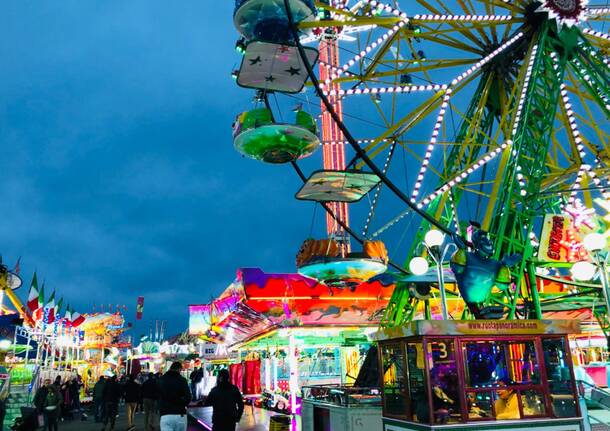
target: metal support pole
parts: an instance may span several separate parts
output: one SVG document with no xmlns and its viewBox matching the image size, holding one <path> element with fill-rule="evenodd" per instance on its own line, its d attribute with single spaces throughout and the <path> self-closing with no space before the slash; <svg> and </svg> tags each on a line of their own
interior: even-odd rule
<svg viewBox="0 0 610 431">
<path fill-rule="evenodd" d="M 12 348 L 13 346 L 13 357 L 17 356 L 16 355 L 17 336 L 17 332 L 18 330 L 16 325 L 15 328 L 14 334 Z"/>
<path fill-rule="evenodd" d="M 539 296 L 535 267 L 532 261 L 529 261 L 527 265 L 528 276 L 530 283 L 530 291 L 534 305 L 536 315 L 536 319 L 542 319 L 542 312 L 540 303 Z"/>
<path fill-rule="evenodd" d="M 610 292 L 609 294 L 610 284 L 608 278 L 607 268 L 606 263 L 606 258 L 602 257 L 599 251 L 596 251 L 593 253 L 600 273 L 600 278 L 602 286 L 606 308 L 608 316 L 610 316 Z"/>
<path fill-rule="evenodd" d="M 288 355 L 289 367 L 289 387 L 290 395 L 291 413 L 295 414 L 297 410 L 296 402 L 297 398 L 298 387 L 299 373 L 298 368 L 297 349 L 295 337 L 293 334 L 290 334 L 289 339 L 289 351 Z"/>
<path fill-rule="evenodd" d="M 42 336 L 38 337 L 37 338 L 37 351 L 36 355 L 35 364 L 37 367 L 40 367 L 40 360 L 41 350 L 42 340 Z"/>
<path fill-rule="evenodd" d="M 444 282 L 443 265 L 442 260 L 443 256 L 437 256 L 437 252 L 434 250 L 430 250 L 430 254 L 436 264 L 437 274 L 437 278 L 440 295 L 441 305 L 441 313 L 443 320 L 448 320 L 447 301 L 446 296 L 446 292 Z"/>
<path fill-rule="evenodd" d="M 29 352 L 31 341 L 31 332 L 28 331 L 28 335 L 27 339 L 25 357 L 24 364 L 27 368 L 29 356 Z"/>
</svg>

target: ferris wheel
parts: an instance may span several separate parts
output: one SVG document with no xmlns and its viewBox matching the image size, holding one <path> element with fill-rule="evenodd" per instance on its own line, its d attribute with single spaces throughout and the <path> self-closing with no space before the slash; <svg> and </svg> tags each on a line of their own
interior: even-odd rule
<svg viewBox="0 0 610 431">
<path fill-rule="evenodd" d="M 338 262 L 362 272 L 360 280 L 383 272 L 388 262 L 401 271 L 421 251 L 425 233 L 433 228 L 458 238 L 468 238 L 472 224 L 490 235 L 494 257 L 519 256 L 512 270 L 514 289 L 508 314 L 515 315 L 518 296 L 529 298 L 537 290 L 524 280 L 535 278 L 539 235 L 545 214 L 569 210 L 580 213 L 594 206 L 595 199 L 610 199 L 610 36 L 606 31 L 610 7 L 581 0 L 418 0 L 409 2 L 365 0 L 237 0 L 234 21 L 243 38 L 237 43 L 244 56 L 240 69 L 234 72 L 239 85 L 256 90 L 261 108 L 245 112 L 235 121 L 235 145 L 242 154 L 270 163 L 290 163 L 305 182 L 296 198 L 319 202 L 327 209 L 328 242 L 304 244 L 300 264 L 304 273 L 329 282 L 345 282 L 336 273 L 342 270 L 325 262 L 308 265 L 309 258 L 334 247 Z M 297 103 L 295 124 L 278 121 L 278 116 Z M 349 237 L 365 244 L 362 252 L 352 252 Z M 323 170 L 315 160 L 318 146 L 323 157 Z M 359 270 L 353 268 L 359 258 Z"/>
</svg>

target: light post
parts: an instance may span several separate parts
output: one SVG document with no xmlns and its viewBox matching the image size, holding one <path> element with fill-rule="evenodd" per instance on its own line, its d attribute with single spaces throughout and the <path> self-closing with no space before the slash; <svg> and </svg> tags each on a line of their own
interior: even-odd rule
<svg viewBox="0 0 610 431">
<path fill-rule="evenodd" d="M 610 316 L 610 284 L 608 279 L 607 262 L 609 254 L 606 248 L 606 237 L 598 233 L 592 233 L 585 236 L 583 240 L 583 245 L 592 257 L 594 263 L 584 261 L 575 263 L 572 268 L 571 271 L 574 278 L 581 281 L 585 281 L 593 279 L 598 269 L 607 312 Z"/>
<path fill-rule="evenodd" d="M 444 320 L 448 319 L 446 292 L 444 282 L 443 263 L 450 248 L 456 244 L 450 243 L 446 244 L 444 248 L 441 247 L 445 241 L 445 237 L 444 233 L 438 230 L 430 230 L 425 235 L 423 244 L 436 265 L 437 275 L 437 279 L 441 298 L 441 308 L 442 316 Z M 422 257 L 414 257 L 409 264 L 409 268 L 412 273 L 416 275 L 422 275 L 426 273 L 429 268 L 427 260 Z"/>
</svg>

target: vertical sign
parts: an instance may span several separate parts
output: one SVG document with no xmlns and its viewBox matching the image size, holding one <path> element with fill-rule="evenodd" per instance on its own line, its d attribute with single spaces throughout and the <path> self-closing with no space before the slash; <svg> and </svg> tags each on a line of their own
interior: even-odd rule
<svg viewBox="0 0 610 431">
<path fill-rule="evenodd" d="M 141 320 L 142 318 L 144 302 L 144 298 L 143 296 L 139 296 L 137 300 L 136 315 L 136 320 Z"/>
</svg>

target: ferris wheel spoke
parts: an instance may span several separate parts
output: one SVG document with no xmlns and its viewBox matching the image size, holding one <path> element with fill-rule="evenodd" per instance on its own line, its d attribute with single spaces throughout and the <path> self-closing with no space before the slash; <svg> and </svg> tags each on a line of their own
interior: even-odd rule
<svg viewBox="0 0 610 431">
<path fill-rule="evenodd" d="M 446 112 L 454 87 L 467 77 L 478 71 L 486 64 L 503 51 L 522 37 L 522 32 L 488 55 L 466 71 L 453 80 L 450 87 L 446 90 L 441 103 L 440 108 L 429 143 L 426 150 L 411 196 L 411 200 L 415 202 L 426 175 L 432 154 L 434 150 Z"/>
<path fill-rule="evenodd" d="M 445 98 L 447 91 L 451 90 L 451 93 L 459 92 L 468 83 L 476 77 L 477 77 L 482 67 L 498 55 L 523 37 L 524 33 L 518 33 L 509 40 L 457 77 L 451 82 L 451 86 L 444 93 L 441 91 L 435 94 L 432 98 L 425 102 L 416 109 L 400 120 L 382 134 L 371 144 L 364 148 L 371 158 L 376 156 L 388 146 L 386 145 L 381 145 L 374 149 L 378 143 L 392 136 L 396 137 L 400 136 L 417 124 L 434 110 L 446 102 Z M 357 166 L 361 168 L 362 164 Z"/>
<path fill-rule="evenodd" d="M 519 2 L 510 2 L 502 0 L 475 0 L 478 2 L 482 2 L 486 4 L 490 4 L 497 7 L 511 11 L 513 15 L 522 15 L 524 10 L 524 6 Z"/>
<path fill-rule="evenodd" d="M 610 34 L 599 31 L 594 30 L 587 28 L 583 28 L 582 31 L 585 35 L 590 36 L 590 41 L 592 38 L 595 42 L 595 43 L 607 46 L 610 45 Z"/>
<path fill-rule="evenodd" d="M 600 18 L 606 17 L 610 15 L 610 7 L 607 7 L 603 6 L 601 7 L 590 7 L 586 9 L 586 14 L 589 20 L 594 20 Z"/>
<path fill-rule="evenodd" d="M 490 15 L 494 15 L 496 14 L 495 9 L 495 5 L 491 2 L 485 2 L 484 7 L 485 5 L 485 10 L 486 14 Z M 495 26 L 491 26 L 490 28 L 491 34 L 491 38 L 494 44 L 498 44 L 498 37 L 497 30 Z M 472 0 L 467 0 L 471 8 L 470 10 L 475 10 L 474 6 L 471 1 Z M 464 0 L 458 0 L 461 2 Z"/>
<path fill-rule="evenodd" d="M 408 114 L 396 122 L 390 128 L 386 130 L 363 149 L 371 159 L 375 157 L 388 146 L 389 138 L 401 136 L 407 130 L 419 123 L 422 119 L 427 117 L 430 113 L 440 105 L 443 93 L 440 91 L 435 93 L 428 99 L 421 104 Z M 362 161 L 356 166 L 359 170 L 364 166 Z"/>
<path fill-rule="evenodd" d="M 446 21 L 446 23 L 455 27 L 457 31 L 481 49 L 483 49 L 484 45 L 482 41 L 475 37 L 470 31 L 461 29 L 461 25 L 457 22 L 450 21 Z M 443 13 L 430 4 L 425 0 L 415 0 L 420 4 L 426 8 L 435 16 L 439 19 L 444 15 Z"/>
<path fill-rule="evenodd" d="M 596 78 L 596 74 L 587 69 L 584 65 L 574 58 L 571 62 L 574 71 L 579 80 L 587 90 L 587 91 L 594 99 L 599 107 L 603 110 L 607 117 L 610 117 L 610 92 L 607 86 Z"/>
<path fill-rule="evenodd" d="M 529 51 L 520 69 L 519 75 L 515 82 L 512 93 L 511 102 L 516 101 L 515 105 L 509 111 L 509 106 L 505 107 L 508 109 L 504 112 L 504 117 L 507 121 L 510 117 L 510 123 L 506 121 L 507 130 L 506 137 L 511 140 L 515 135 L 520 122 L 522 113 L 527 96 L 530 80 L 538 49 L 538 43 L 530 45 Z M 488 203 L 488 208 L 482 225 L 485 230 L 489 230 L 496 205 L 498 201 L 502 201 L 500 198 L 500 193 L 506 193 L 501 188 L 504 181 L 505 170 L 508 168 L 510 161 L 509 152 L 505 152 L 498 165 L 496 179 L 493 185 L 490 199 Z"/>
<path fill-rule="evenodd" d="M 578 97 L 579 107 L 584 110 L 588 118 L 579 115 L 579 120 L 587 125 L 588 129 L 593 130 L 597 136 L 596 142 L 597 141 L 602 145 L 607 145 L 608 137 L 602 129 L 598 126 L 597 122 L 593 120 L 595 118 L 588 104 L 583 96 L 587 93 L 580 92 L 576 86 L 571 93 L 574 94 Z M 587 138 L 583 138 L 583 142 L 591 154 L 595 154 L 596 149 Z M 573 76 L 568 72 L 568 79 L 573 81 L 575 85 L 576 83 Z M 564 124 L 569 124 L 569 119 L 566 117 L 567 123 L 564 120 Z M 592 98 L 588 99 L 596 102 L 596 100 Z"/>
<path fill-rule="evenodd" d="M 458 49 L 462 51 L 473 53 L 481 56 L 484 52 L 481 48 L 474 47 L 458 39 L 451 37 L 448 33 L 454 32 L 455 29 L 439 31 L 435 30 L 428 26 L 422 25 L 422 28 L 426 28 L 430 31 L 420 33 L 418 37 L 423 40 L 427 40 L 442 45 Z"/>
<path fill-rule="evenodd" d="M 369 80 L 379 80 L 388 77 L 398 77 L 404 74 L 412 74 L 417 72 L 437 70 L 457 67 L 462 66 L 469 66 L 479 61 L 479 58 L 472 58 L 470 59 L 443 59 L 425 60 L 413 67 L 409 66 L 403 67 L 402 64 L 412 65 L 413 61 L 397 61 L 398 66 L 395 66 L 392 70 L 381 72 L 374 72 L 368 76 Z M 368 78 L 364 75 L 351 74 L 337 79 L 333 82 L 339 83 L 360 82 Z M 402 85 L 395 85 L 395 87 L 410 87 L 404 84 Z M 351 88 L 349 92 L 350 94 L 355 92 L 355 88 Z M 420 87 L 416 83 L 411 86 Z M 419 87 L 417 91 L 423 91 Z M 346 95 L 349 91 L 345 90 Z M 379 64 L 386 64 L 385 62 Z"/>
<path fill-rule="evenodd" d="M 362 234 L 366 239 L 368 232 L 370 224 L 375 214 L 376 208 L 377 210 L 377 205 L 382 188 L 381 182 L 375 189 L 372 202 L 365 222 Z M 386 174 L 395 151 L 396 146 L 396 142 L 393 142 L 389 150 L 388 155 L 385 162 L 382 170 L 384 174 Z"/>
<path fill-rule="evenodd" d="M 508 147 L 508 143 L 503 143 L 500 147 L 490 151 L 480 158 L 473 164 L 466 169 L 446 181 L 447 182 L 417 203 L 418 207 L 422 208 L 441 195 L 447 192 L 452 188 L 460 184 L 470 175 L 502 153 L 502 151 Z"/>
</svg>

